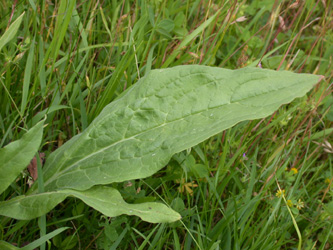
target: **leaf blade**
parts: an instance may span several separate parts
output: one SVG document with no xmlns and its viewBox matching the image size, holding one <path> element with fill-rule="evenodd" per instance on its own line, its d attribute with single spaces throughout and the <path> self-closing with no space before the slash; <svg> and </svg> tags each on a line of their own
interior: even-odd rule
<svg viewBox="0 0 333 250">
<path fill-rule="evenodd" d="M 45 165 L 46 190 L 69 188 L 84 190 L 98 184 L 105 184 L 146 177 L 151 175 L 166 165 L 173 154 L 189 148 L 214 135 L 242 121 L 262 118 L 274 112 L 279 106 L 305 94 L 320 80 L 320 76 L 287 72 L 279 72 L 255 68 L 245 68 L 238 70 L 232 70 L 192 65 L 152 71 L 113 103 L 109 104 L 86 130 L 51 155 Z"/>
<path fill-rule="evenodd" d="M 21 248 L 19 249 L 24 250 L 31 250 L 35 249 L 54 237 L 67 229 L 69 229 L 69 227 L 62 227 L 55 230 L 54 231 L 47 234 L 36 240 Z"/>
<path fill-rule="evenodd" d="M 25 13 L 24 11 L 9 27 L 5 32 L 0 38 L 0 52 L 4 46 L 11 40 L 14 38 L 19 28 L 22 21 L 23 17 Z"/>
<path fill-rule="evenodd" d="M 107 216 L 112 217 L 118 216 L 123 214 L 139 216 L 143 220 L 152 223 L 156 223 L 173 222 L 181 218 L 179 214 L 170 208 L 163 204 L 154 202 L 150 202 L 138 204 L 130 204 L 125 202 L 118 190 L 110 187 L 102 186 L 96 186 L 92 188 L 84 191 L 68 190 L 64 190 L 52 192 L 48 192 L 26 196 L 18 196 L 8 201 L 0 202 L 0 215 L 22 220 L 29 220 L 43 215 L 51 210 L 68 196 L 72 196 L 80 199 L 88 205 L 92 207 Z"/>
<path fill-rule="evenodd" d="M 7 201 L 0 202 L 0 215 L 6 216 L 20 220 L 30 220 L 41 216 L 45 214 L 55 207 L 58 204 L 64 200 L 68 195 L 63 193 L 53 192 L 46 192 L 38 194 L 25 196 L 25 195 L 18 196 L 14 198 Z"/>
<path fill-rule="evenodd" d="M 1 161 L 0 170 L 1 173 L 0 178 L 0 194 L 15 180 L 22 170 L 26 168 L 30 161 L 34 156 L 38 149 L 42 140 L 44 119 L 38 123 L 25 134 L 22 137 L 22 138 L 9 144 L 5 147 L 0 149 L 0 163 Z"/>
<path fill-rule="evenodd" d="M 123 214 L 130 215 L 134 215 L 139 217 L 143 220 L 152 223 L 164 223 L 173 222 L 178 220 L 182 217 L 176 212 L 162 203 L 152 202 L 148 202 L 136 204 L 130 204 L 125 202 L 121 196 L 118 190 L 109 187 L 103 186 L 95 186 L 88 190 L 83 191 L 79 191 L 71 190 L 70 194 L 80 199 L 88 205 L 99 211 L 105 215 L 111 217 L 119 216 Z"/>
</svg>

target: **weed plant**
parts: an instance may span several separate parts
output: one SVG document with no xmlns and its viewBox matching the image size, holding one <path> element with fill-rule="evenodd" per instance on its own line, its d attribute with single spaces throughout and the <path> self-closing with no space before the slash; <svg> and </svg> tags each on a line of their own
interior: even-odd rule
<svg viewBox="0 0 333 250">
<path fill-rule="evenodd" d="M 201 1 L 197 0 L 177 1 L 59 1 L 0 1 L 0 34 L 4 33 L 11 23 L 25 11 L 23 20 L 16 37 L 0 51 L 0 148 L 20 137 L 47 114 L 41 151 L 47 156 L 66 141 L 84 130 L 106 105 L 118 97 L 149 70 L 188 64 L 199 64 L 234 69 L 248 66 L 324 75 L 325 79 L 306 96 L 282 107 L 269 118 L 243 122 L 186 151 L 175 155 L 166 167 L 150 178 L 117 184 L 126 202 L 164 201 L 183 216 L 181 220 L 171 224 L 152 224 L 141 221 L 138 217 L 123 216 L 107 218 L 75 198 L 67 199 L 43 218 L 29 221 L 18 221 L 0 216 L 0 239 L 21 247 L 60 227 L 71 227 L 48 241 L 41 249 L 208 249 L 333 249 L 332 154 L 332 130 L 333 112 L 330 108 L 333 102 L 331 94 L 333 42 L 332 1 L 325 0 L 284 1 L 280 0 L 226 1 Z M 1 196 L 1 201 L 27 193 L 31 179 L 28 170 L 24 172 Z"/>
</svg>

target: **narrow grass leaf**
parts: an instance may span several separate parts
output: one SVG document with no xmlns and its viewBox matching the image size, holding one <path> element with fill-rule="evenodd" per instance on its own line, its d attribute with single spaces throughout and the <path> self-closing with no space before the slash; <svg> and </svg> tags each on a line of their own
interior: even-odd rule
<svg viewBox="0 0 333 250">
<path fill-rule="evenodd" d="M 57 235 L 61 233 L 67 229 L 69 229 L 69 227 L 62 227 L 60 228 L 59 228 L 50 233 L 47 234 L 38 239 L 24 247 L 20 248 L 22 250 L 33 250 L 45 243 L 49 240 L 56 236 Z"/>
<path fill-rule="evenodd" d="M 45 67 L 46 64 L 50 56 L 54 59 L 58 56 L 60 48 L 66 34 L 67 29 L 73 13 L 73 11 L 76 1 L 60 1 L 54 33 L 55 33 L 55 37 L 53 38 L 51 43 L 46 53 L 42 64 L 41 67 Z M 55 65 L 53 65 L 52 70 Z"/>
<path fill-rule="evenodd" d="M 162 68 L 166 68 L 172 63 L 179 53 L 183 47 L 187 45 L 197 36 L 208 26 L 210 25 L 212 21 L 216 18 L 220 11 L 219 9 L 213 16 L 208 19 L 203 23 L 196 29 L 183 40 L 180 44 L 177 49 L 175 49 L 162 66 Z"/>
<path fill-rule="evenodd" d="M 24 114 L 25 108 L 26 108 L 29 91 L 30 82 L 32 70 L 34 55 L 35 42 L 35 38 L 33 38 L 30 46 L 27 60 L 24 73 L 23 86 L 22 96 L 21 109 L 21 114 Z"/>
<path fill-rule="evenodd" d="M 110 250 L 117 250 L 118 248 L 118 247 L 122 241 L 127 232 L 127 230 L 129 229 L 125 228 L 114 243 L 112 245 L 110 248 Z"/>
<path fill-rule="evenodd" d="M 98 101 L 96 105 L 96 109 L 94 113 L 94 115 L 98 115 L 102 110 L 112 99 L 116 90 L 120 83 L 120 80 L 126 70 L 133 61 L 135 55 L 132 50 L 128 50 L 124 56 L 122 58 L 116 69 L 113 73 L 109 81 L 106 85 L 106 87 L 101 97 Z"/>
<path fill-rule="evenodd" d="M 48 115 L 56 111 L 64 109 L 69 109 L 70 107 L 63 105 L 53 105 L 37 113 L 31 120 L 31 124 L 34 125 L 46 115 Z"/>
<path fill-rule="evenodd" d="M 0 40 L 0 51 L 2 50 L 3 46 L 5 46 L 8 42 L 14 38 L 19 28 L 22 21 L 23 17 L 25 13 L 23 12 L 9 27 L 1 37 Z"/>
<path fill-rule="evenodd" d="M 36 12 L 37 10 L 36 6 L 33 0 L 29 0 L 29 2 L 33 10 Z"/>
<path fill-rule="evenodd" d="M 42 96 L 45 97 L 46 91 L 46 82 L 45 65 L 43 64 L 44 54 L 44 42 L 42 38 L 43 37 L 39 37 L 38 42 L 39 60 L 39 77 L 41 92 Z"/>
<path fill-rule="evenodd" d="M 87 114 L 86 108 L 83 97 L 82 96 L 82 92 L 80 88 L 79 89 L 79 93 L 78 97 L 80 101 L 80 112 L 81 116 L 82 130 L 85 130 L 88 125 Z"/>
<path fill-rule="evenodd" d="M 87 47 L 89 46 L 88 41 L 88 36 L 87 32 L 84 28 L 82 22 L 81 22 L 79 14 L 75 8 L 73 10 L 73 20 L 77 26 L 80 32 L 80 36 L 82 37 L 81 46 L 83 47 Z"/>
<path fill-rule="evenodd" d="M 307 137 L 305 137 L 303 141 L 306 142 L 310 140 L 316 140 L 331 136 L 331 135 L 333 132 L 333 128 L 329 128 L 322 130 L 311 135 L 310 139 Z"/>
<path fill-rule="evenodd" d="M 145 248 L 148 243 L 150 244 L 149 239 L 150 241 L 150 239 L 153 235 L 159 226 L 158 224 L 152 231 L 151 229 L 151 231 L 147 237 L 144 237 L 143 235 L 144 240 L 141 244 L 139 248 L 138 249 L 138 250 L 142 250 L 145 249 Z M 135 228 L 133 229 L 136 231 L 138 231 Z M 140 233 L 139 235 L 141 236 Z"/>
</svg>

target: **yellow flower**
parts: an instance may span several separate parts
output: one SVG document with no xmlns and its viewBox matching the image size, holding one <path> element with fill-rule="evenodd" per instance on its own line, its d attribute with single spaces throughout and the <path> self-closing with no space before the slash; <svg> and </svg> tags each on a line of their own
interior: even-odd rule
<svg viewBox="0 0 333 250">
<path fill-rule="evenodd" d="M 302 200 L 300 198 L 296 204 L 297 209 L 300 210 L 304 207 L 304 202 L 300 201 Z"/>
<path fill-rule="evenodd" d="M 280 197 L 285 195 L 285 190 L 284 189 L 282 190 L 278 190 L 276 194 L 276 195 L 279 199 Z"/>
<path fill-rule="evenodd" d="M 297 174 L 298 172 L 299 171 L 295 168 L 292 168 L 289 170 L 293 172 L 293 174 Z"/>
<path fill-rule="evenodd" d="M 185 192 L 186 191 L 189 195 L 193 195 L 193 190 L 191 189 L 199 186 L 194 182 L 194 181 L 186 183 L 185 184 L 185 180 L 184 178 L 180 180 L 176 180 L 176 183 L 178 183 L 181 185 L 178 187 L 178 191 L 181 193 Z"/>
<path fill-rule="evenodd" d="M 291 200 L 287 200 L 287 204 L 290 208 L 291 207 L 293 206 L 293 202 Z"/>
<path fill-rule="evenodd" d="M 326 178 L 325 181 L 326 184 L 330 184 L 331 180 L 330 178 Z"/>
</svg>

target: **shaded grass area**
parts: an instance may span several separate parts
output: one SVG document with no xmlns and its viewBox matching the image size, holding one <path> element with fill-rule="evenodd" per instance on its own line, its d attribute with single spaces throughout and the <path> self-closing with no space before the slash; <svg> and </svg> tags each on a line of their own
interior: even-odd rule
<svg viewBox="0 0 333 250">
<path fill-rule="evenodd" d="M 332 1 L 222 1 L 218 3 L 210 1 L 112 1 L 65 1 L 36 3 L 29 1 L 0 2 L 0 35 L 19 16 L 25 12 L 17 37 L 1 49 L 0 59 L 3 65 L 0 70 L 0 147 L 18 138 L 47 114 L 41 151 L 47 155 L 68 140 L 85 129 L 104 107 L 152 69 L 188 64 L 200 64 L 234 69 L 247 66 L 325 75 L 325 79 L 308 95 L 282 107 L 270 117 L 262 120 L 243 122 L 185 152 L 177 154 L 164 169 L 150 178 L 118 184 L 124 198 L 129 202 L 163 201 L 182 214 L 182 220 L 171 224 L 150 224 L 133 217 L 108 218 L 86 206 L 79 200 L 67 199 L 46 216 L 45 226 L 48 233 L 64 225 L 71 228 L 52 239 L 47 245 L 53 249 L 294 249 L 328 249 L 332 247 L 332 216 L 333 212 L 332 191 L 332 128 L 333 114 L 330 108 L 333 101 L 331 94 L 333 42 L 332 27 Z M 39 221 L 16 221 L 1 216 L 1 239 L 21 246 L 38 238 L 40 233 Z M 26 193 L 29 172 L 25 172 L 0 198 L 4 200 Z"/>
</svg>

